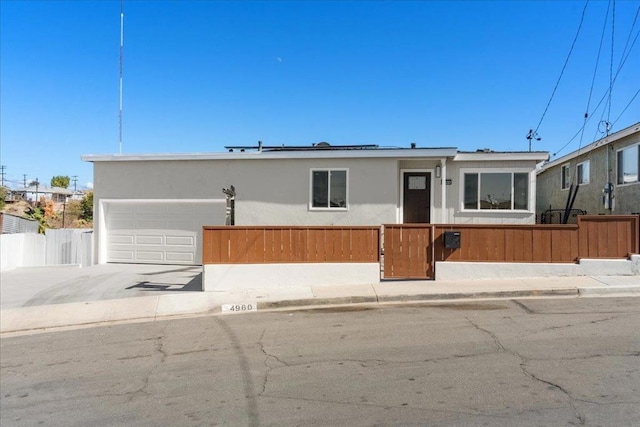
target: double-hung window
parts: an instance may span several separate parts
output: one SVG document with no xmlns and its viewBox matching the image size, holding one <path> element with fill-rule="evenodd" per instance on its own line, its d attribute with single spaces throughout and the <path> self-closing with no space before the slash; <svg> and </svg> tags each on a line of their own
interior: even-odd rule
<svg viewBox="0 0 640 427">
<path fill-rule="evenodd" d="M 617 184 L 630 184 L 639 182 L 640 158 L 640 144 L 636 144 L 622 149 L 617 152 Z"/>
<path fill-rule="evenodd" d="M 567 164 L 561 167 L 561 187 L 563 190 L 569 188 L 571 179 L 570 178 L 570 166 L 571 165 Z"/>
<path fill-rule="evenodd" d="M 577 165 L 577 182 L 581 185 L 588 184 L 590 179 L 590 160 L 585 160 L 587 161 L 582 162 Z"/>
<path fill-rule="evenodd" d="M 340 209 L 345 210 L 348 206 L 348 169 L 311 169 L 311 197 L 310 206 L 314 209 Z"/>
<path fill-rule="evenodd" d="M 529 200 L 529 173 L 507 172 L 464 172 L 464 199 L 463 206 L 464 210 L 528 210 Z"/>
</svg>

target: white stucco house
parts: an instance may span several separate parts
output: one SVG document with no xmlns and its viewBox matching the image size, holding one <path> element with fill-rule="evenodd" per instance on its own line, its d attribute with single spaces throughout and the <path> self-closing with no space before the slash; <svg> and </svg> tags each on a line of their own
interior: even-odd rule
<svg viewBox="0 0 640 427">
<path fill-rule="evenodd" d="M 201 264 L 201 231 L 203 225 L 224 225 L 228 218 L 227 201 L 223 189 L 235 188 L 235 225 L 371 225 L 405 223 L 484 223 L 515 224 L 535 222 L 536 164 L 549 158 L 547 152 L 495 152 L 488 150 L 461 152 L 454 148 L 379 148 L 375 146 L 331 146 L 324 142 L 312 146 L 274 147 L 228 147 L 226 153 L 111 155 L 83 155 L 82 160 L 94 163 L 94 226 L 96 258 L 99 263 L 115 262 L 183 264 Z"/>
</svg>

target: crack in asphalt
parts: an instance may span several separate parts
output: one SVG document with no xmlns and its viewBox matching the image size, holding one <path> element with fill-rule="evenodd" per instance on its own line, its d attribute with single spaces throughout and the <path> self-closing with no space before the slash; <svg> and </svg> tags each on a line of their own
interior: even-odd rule
<svg viewBox="0 0 640 427">
<path fill-rule="evenodd" d="M 167 323 L 159 334 L 155 337 L 154 348 L 156 357 L 159 354 L 159 359 L 152 368 L 148 371 L 143 380 L 143 385 L 136 390 L 123 394 L 129 396 L 129 402 L 133 401 L 137 395 L 142 394 L 148 396 L 150 395 L 147 389 L 149 385 L 151 377 L 164 362 L 168 356 L 164 348 L 164 340 L 168 323 Z"/>
<path fill-rule="evenodd" d="M 523 303 L 519 301 L 514 299 L 515 300 L 511 300 L 511 302 L 523 309 L 527 314 L 533 314 L 531 315 L 538 314 L 533 310 L 531 309 Z"/>
<path fill-rule="evenodd" d="M 285 362 L 275 355 L 267 352 L 264 345 L 263 340 L 266 330 L 264 328 L 260 337 L 257 342 L 259 346 L 262 353 L 264 354 L 265 358 L 263 362 L 266 368 L 262 383 L 261 390 L 258 394 L 258 396 L 263 396 L 266 390 L 267 385 L 269 376 L 272 370 L 275 369 L 286 366 L 291 366 Z M 283 366 L 279 366 L 273 367 L 269 365 L 268 360 L 274 359 Z"/>
<path fill-rule="evenodd" d="M 584 425 L 586 421 L 584 416 L 580 414 L 575 405 L 575 401 L 582 401 L 582 400 L 574 398 L 569 391 L 558 384 L 541 378 L 527 370 L 527 363 L 531 360 L 514 350 L 505 347 L 494 333 L 480 326 L 467 317 L 464 318 L 478 330 L 490 336 L 497 348 L 519 359 L 520 361 L 519 366 L 521 370 L 525 375 L 534 380 L 548 385 L 565 394 L 569 400 L 569 404 L 574 414 L 574 416 L 578 421 L 580 425 Z"/>
<path fill-rule="evenodd" d="M 301 401 L 319 403 L 326 403 L 343 405 L 347 406 L 368 407 L 373 407 L 385 409 L 400 409 L 404 410 L 409 409 L 427 412 L 432 412 L 450 414 L 455 414 L 475 416 L 490 418 L 508 419 L 511 416 L 504 416 L 492 414 L 484 414 L 480 412 L 457 411 L 428 408 L 412 407 L 408 406 L 384 405 L 368 402 L 348 402 L 341 400 L 322 399 L 314 398 L 308 398 L 296 396 L 285 396 L 266 394 L 262 397 L 267 397 L 277 399 Z"/>
</svg>

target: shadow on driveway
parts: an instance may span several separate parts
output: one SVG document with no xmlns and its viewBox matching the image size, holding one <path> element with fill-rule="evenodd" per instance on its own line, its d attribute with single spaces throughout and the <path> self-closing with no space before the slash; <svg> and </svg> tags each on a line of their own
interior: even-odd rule
<svg viewBox="0 0 640 427">
<path fill-rule="evenodd" d="M 202 266 L 192 266 L 134 264 L 103 264 L 82 268 L 71 266 L 37 267 L 23 268 L 2 272 L 0 291 L 0 305 L 3 309 L 19 307 L 94 301 L 166 294 L 174 294 L 178 292 L 197 292 L 202 290 Z"/>
</svg>

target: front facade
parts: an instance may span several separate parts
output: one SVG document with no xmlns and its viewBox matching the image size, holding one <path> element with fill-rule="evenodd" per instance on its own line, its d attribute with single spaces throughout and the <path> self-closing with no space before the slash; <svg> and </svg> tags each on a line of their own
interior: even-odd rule
<svg viewBox="0 0 640 427">
<path fill-rule="evenodd" d="M 548 157 L 547 153 L 458 152 L 455 148 L 360 149 L 325 146 L 321 148 L 289 150 L 285 148 L 211 154 L 155 155 L 89 155 L 82 159 L 94 163 L 94 229 L 98 262 L 139 262 L 181 264 L 201 264 L 201 230 L 203 225 L 223 225 L 229 221 L 229 205 L 221 189 L 235 188 L 234 225 L 372 225 L 403 223 L 461 223 L 514 224 L 535 222 L 536 164 Z"/>
<path fill-rule="evenodd" d="M 640 182 L 638 172 L 640 168 L 640 122 L 610 135 L 580 149 L 546 164 L 538 171 L 537 182 L 537 214 L 542 215 L 549 210 L 562 211 L 567 207 L 567 201 L 574 198 L 573 209 L 585 211 L 589 214 L 603 215 L 612 214 L 622 215 L 629 214 L 640 214 Z M 577 185 L 578 189 L 574 196 Z"/>
</svg>

